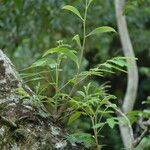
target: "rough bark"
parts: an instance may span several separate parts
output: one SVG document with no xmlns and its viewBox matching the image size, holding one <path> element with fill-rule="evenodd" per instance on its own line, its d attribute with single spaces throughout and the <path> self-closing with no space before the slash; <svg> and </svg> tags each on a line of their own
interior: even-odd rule
<svg viewBox="0 0 150 150">
<path fill-rule="evenodd" d="M 128 69 L 128 76 L 127 87 L 123 103 L 122 107 L 123 111 L 125 114 L 133 110 L 136 98 L 138 86 L 138 72 L 137 65 L 135 60 L 127 59 L 127 62 L 130 67 L 126 68 Z M 116 13 L 116 17 L 118 25 L 119 35 L 120 35 L 121 43 L 123 48 L 123 52 L 126 57 L 135 57 L 135 56 L 130 38 L 128 31 L 125 15 L 124 17 L 123 13 L 125 1 L 123 0 L 115 0 Z M 122 124 L 120 127 L 120 129 L 122 137 L 123 142 L 126 148 L 131 148 L 133 145 L 134 138 L 130 133 L 130 129 L 126 124 Z"/>
<path fill-rule="evenodd" d="M 39 111 L 45 112 L 41 104 L 38 103 L 36 97 L 29 87 L 25 86 L 20 79 L 18 74 L 14 66 L 6 55 L 0 50 L 0 149 L 3 150 L 52 150 L 56 149 L 67 150 L 73 149 L 72 150 L 78 149 L 76 150 L 84 149 L 74 145 L 74 146 L 64 140 L 64 136 L 68 134 L 59 126 L 59 125 L 55 123 L 51 117 L 47 117 L 45 118 L 40 115 Z M 21 89 L 25 96 L 18 92 L 18 89 Z"/>
</svg>

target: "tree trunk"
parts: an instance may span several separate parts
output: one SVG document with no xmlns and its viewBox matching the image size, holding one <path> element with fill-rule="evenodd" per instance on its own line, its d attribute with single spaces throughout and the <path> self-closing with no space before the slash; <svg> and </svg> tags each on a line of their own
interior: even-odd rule
<svg viewBox="0 0 150 150">
<path fill-rule="evenodd" d="M 0 150 L 52 150 L 56 149 L 67 150 L 73 150 L 78 149 L 76 150 L 84 149 L 77 146 L 73 146 L 63 139 L 67 134 L 60 126 L 55 123 L 51 117 L 46 117 L 41 114 L 44 114 L 44 109 L 40 103 L 39 104 L 34 93 L 30 89 L 30 88 L 23 84 L 14 66 L 6 55 L 0 50 Z"/>
<path fill-rule="evenodd" d="M 134 105 L 136 98 L 138 86 L 138 71 L 136 61 L 132 59 L 127 59 L 127 62 L 129 66 L 127 69 L 128 69 L 128 79 L 126 92 L 123 103 L 122 109 L 125 114 L 133 110 Z M 128 31 L 125 15 L 124 17 L 123 12 L 125 1 L 123 0 L 115 0 L 116 14 L 117 21 L 118 25 L 119 35 L 120 35 L 121 43 L 123 48 L 123 52 L 126 57 L 135 57 L 135 56 L 131 42 Z M 130 130 L 128 126 L 126 124 L 122 124 L 120 127 L 122 138 L 124 145 L 127 148 L 131 148 L 133 145 L 134 138 L 133 135 L 130 134 Z"/>
</svg>

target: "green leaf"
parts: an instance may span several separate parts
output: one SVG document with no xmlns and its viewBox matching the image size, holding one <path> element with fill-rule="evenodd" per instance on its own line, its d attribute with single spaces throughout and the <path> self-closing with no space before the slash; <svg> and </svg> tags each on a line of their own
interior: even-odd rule
<svg viewBox="0 0 150 150">
<path fill-rule="evenodd" d="M 63 53 L 77 64 L 78 68 L 79 67 L 78 60 L 77 56 L 75 55 L 73 51 L 71 51 L 65 50 Z"/>
<path fill-rule="evenodd" d="M 104 69 L 99 69 L 99 71 L 107 73 L 113 73 L 111 74 L 116 73 L 110 70 Z"/>
<path fill-rule="evenodd" d="M 40 59 L 33 63 L 33 64 L 27 69 L 36 67 L 49 66 L 51 68 L 55 68 L 57 63 L 56 62 L 54 59 L 50 58 L 42 58 L 44 59 Z"/>
<path fill-rule="evenodd" d="M 95 29 L 87 35 L 87 37 L 92 35 L 97 34 L 109 32 L 116 32 L 115 29 L 111 28 L 113 27 L 105 26 L 101 26 L 103 27 L 99 27 Z"/>
<path fill-rule="evenodd" d="M 89 0 L 89 6 L 91 4 L 93 0 Z"/>
<path fill-rule="evenodd" d="M 65 47 L 58 47 L 50 49 L 44 53 L 43 57 L 44 57 L 50 54 L 58 53 L 62 53 L 68 57 L 72 60 L 78 65 L 76 66 L 79 66 L 78 61 L 78 59 L 76 55 L 75 56 L 76 51 L 75 50 L 71 50 Z"/>
<path fill-rule="evenodd" d="M 104 111 L 98 110 L 98 113 L 101 114 L 113 114 L 115 112 L 113 111 Z"/>
<path fill-rule="evenodd" d="M 19 95 L 19 96 L 24 97 L 29 97 L 28 93 L 21 87 L 19 88 L 17 88 L 16 91 Z"/>
<path fill-rule="evenodd" d="M 103 66 L 110 69 L 111 68 L 112 68 L 110 64 L 106 63 L 105 63 L 100 66 Z"/>
<path fill-rule="evenodd" d="M 93 1 L 94 0 L 89 0 L 88 3 L 88 8 L 90 5 Z"/>
<path fill-rule="evenodd" d="M 115 125 L 119 123 L 113 119 L 115 118 L 109 118 L 108 117 L 107 122 L 110 127 L 110 128 L 114 128 Z"/>
<path fill-rule="evenodd" d="M 29 79 L 31 80 L 27 80 L 23 83 L 28 83 L 29 82 L 41 80 L 46 79 L 43 77 L 37 77 L 33 78 Z"/>
<path fill-rule="evenodd" d="M 113 65 L 111 65 L 111 67 L 117 70 L 122 72 L 127 73 L 127 71 L 118 67 L 117 67 Z"/>
<path fill-rule="evenodd" d="M 109 104 L 108 106 L 115 109 L 116 107 L 117 109 L 117 105 L 115 104 Z"/>
<path fill-rule="evenodd" d="M 43 57 L 44 57 L 50 54 L 59 53 L 65 51 L 63 50 L 68 50 L 68 48 L 60 47 L 55 47 L 57 48 L 52 48 L 46 51 L 43 55 Z"/>
<path fill-rule="evenodd" d="M 91 107 L 85 107 L 84 110 L 87 115 L 93 115 L 94 113 Z"/>
<path fill-rule="evenodd" d="M 78 75 L 83 76 L 89 76 L 93 75 L 103 77 L 103 73 L 102 72 L 90 71 L 83 71 Z"/>
<path fill-rule="evenodd" d="M 127 62 L 126 62 L 122 60 L 117 60 L 113 59 L 115 60 L 111 60 L 107 61 L 110 62 L 114 64 L 122 67 L 127 66 Z"/>
<path fill-rule="evenodd" d="M 126 115 L 130 117 L 133 116 L 140 116 L 138 115 L 143 113 L 143 111 L 139 111 L 135 110 L 136 111 L 132 111 L 126 114 Z"/>
<path fill-rule="evenodd" d="M 70 5 L 67 5 L 62 8 L 70 11 L 75 14 L 82 20 L 84 20 L 81 15 L 79 11 L 77 10 L 78 9 Z"/>
<path fill-rule="evenodd" d="M 81 48 L 81 41 L 79 35 L 78 34 L 74 36 L 72 40 L 75 40 L 78 46 Z"/>
<path fill-rule="evenodd" d="M 84 147 L 89 149 L 90 148 L 95 146 L 95 141 L 92 135 L 86 133 L 80 132 L 74 132 L 76 133 L 71 134 L 66 137 L 66 140 L 73 144 L 79 144 L 84 146 Z"/>
<path fill-rule="evenodd" d="M 76 120 L 81 116 L 82 112 L 77 112 L 79 111 L 75 112 L 74 115 L 73 113 L 69 119 L 68 123 L 67 124 L 69 125 Z"/>
<path fill-rule="evenodd" d="M 104 126 L 106 123 L 99 123 L 97 124 L 96 124 L 91 128 L 96 129 L 97 129 Z"/>
<path fill-rule="evenodd" d="M 77 91 L 77 93 L 78 93 L 83 97 L 85 97 L 85 93 L 81 91 Z"/>
<path fill-rule="evenodd" d="M 21 78 L 25 79 L 23 78 L 30 78 L 28 77 L 32 78 L 32 77 L 41 75 L 47 73 L 49 73 L 49 71 L 40 71 L 42 72 L 32 73 L 22 73 L 20 74 Z M 28 69 L 27 67 L 26 69 Z"/>
<path fill-rule="evenodd" d="M 77 108 L 79 104 L 79 102 L 74 99 L 70 99 L 72 100 L 68 101 L 68 104 L 73 107 L 76 107 Z"/>
</svg>

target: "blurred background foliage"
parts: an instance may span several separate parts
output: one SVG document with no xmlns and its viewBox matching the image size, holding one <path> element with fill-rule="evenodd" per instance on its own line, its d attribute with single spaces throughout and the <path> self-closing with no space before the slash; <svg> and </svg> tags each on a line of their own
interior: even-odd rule
<svg viewBox="0 0 150 150">
<path fill-rule="evenodd" d="M 0 0 L 0 47 L 10 58 L 16 66 L 19 71 L 31 64 L 42 55 L 44 51 L 57 45 L 56 41 L 61 40 L 68 43 L 72 43 L 72 38 L 74 34 L 78 34 L 82 35 L 81 31 L 82 27 L 79 20 L 74 19 L 74 17 L 67 12 L 65 12 L 61 9 L 64 5 L 69 4 L 77 7 L 83 13 L 83 9 L 82 0 Z M 133 1 L 129 4 L 127 3 L 125 12 L 127 16 L 128 26 L 135 53 L 138 60 L 139 74 L 140 78 L 139 87 L 135 109 L 141 109 L 145 107 L 140 103 L 150 95 L 150 40 L 149 42 L 150 34 L 150 0 L 145 0 L 140 3 Z M 118 34 L 104 34 L 106 35 L 101 35 L 88 39 L 86 47 L 86 51 L 84 54 L 84 69 L 87 69 L 108 59 L 122 54 L 122 50 Z M 117 30 L 115 13 L 114 0 L 95 0 L 89 10 L 87 28 L 90 30 L 98 26 L 106 25 L 114 27 Z M 110 93 L 114 94 L 118 97 L 120 105 L 125 93 L 126 85 L 126 74 L 118 73 L 118 76 L 110 76 L 102 79 L 96 78 L 96 81 L 101 84 L 109 80 L 111 85 Z M 104 129 L 104 136 L 103 140 L 106 145 L 105 149 L 114 149 L 119 150 L 122 145 L 118 132 L 117 127 L 116 130 Z M 88 129 L 88 125 L 84 123 L 84 117 L 81 125 Z M 72 71 L 72 67 L 71 67 L 66 70 Z"/>
</svg>

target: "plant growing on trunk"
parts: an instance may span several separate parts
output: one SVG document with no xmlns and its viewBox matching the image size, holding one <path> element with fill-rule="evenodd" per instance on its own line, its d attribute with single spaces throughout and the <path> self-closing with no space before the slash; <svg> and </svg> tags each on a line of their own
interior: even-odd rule
<svg viewBox="0 0 150 150">
<path fill-rule="evenodd" d="M 116 117 L 112 117 L 111 114 L 117 109 L 116 105 L 111 103 L 110 100 L 116 99 L 116 97 L 107 93 L 105 86 L 100 86 L 94 83 L 90 76 L 97 76 L 102 77 L 109 73 L 114 73 L 115 70 L 126 72 L 123 68 L 127 66 L 127 64 L 124 57 L 118 57 L 108 60 L 102 64 L 96 66 L 87 71 L 83 70 L 82 67 L 83 58 L 86 47 L 87 42 L 87 38 L 91 38 L 93 35 L 105 33 L 110 32 L 117 32 L 111 27 L 107 26 L 97 27 L 87 34 L 86 24 L 87 20 L 87 16 L 88 10 L 93 0 L 85 0 L 85 6 L 84 15 L 82 16 L 78 9 L 70 5 L 65 6 L 62 8 L 71 12 L 77 16 L 80 20 L 83 27 L 83 32 L 81 35 L 77 34 L 72 39 L 76 42 L 78 51 L 69 44 L 64 43 L 63 40 L 57 41 L 58 46 L 50 49 L 45 52 L 42 57 L 31 65 L 27 70 L 31 69 L 34 72 L 30 73 L 26 73 L 22 74 L 26 81 L 36 81 L 37 83 L 35 91 L 38 97 L 44 105 L 48 114 L 52 116 L 55 120 L 57 122 L 64 119 L 69 117 L 68 122 L 68 126 L 82 115 L 89 117 L 91 121 L 93 132 L 93 136 L 78 134 L 76 135 L 85 137 L 91 141 L 95 141 L 94 147 L 96 144 L 97 150 L 101 150 L 101 146 L 99 142 L 99 133 L 104 125 L 108 124 L 112 128 L 118 123 L 118 119 Z M 66 63 L 73 66 L 75 69 L 71 74 L 66 71 L 65 67 Z M 73 142 L 82 144 L 87 147 L 89 147 L 92 145 L 89 145 L 82 140 L 78 141 L 78 140 Z M 66 77 L 65 79 L 61 78 L 64 72 Z"/>
</svg>

